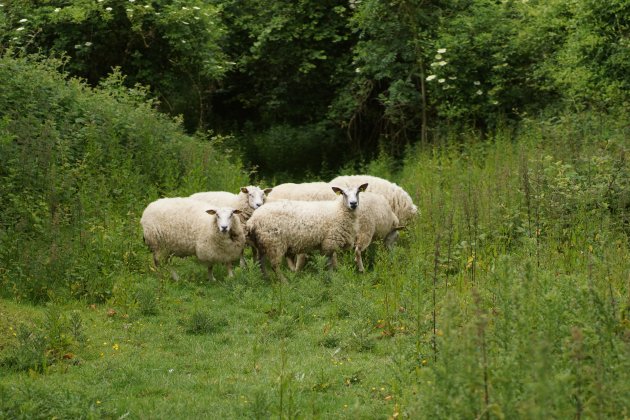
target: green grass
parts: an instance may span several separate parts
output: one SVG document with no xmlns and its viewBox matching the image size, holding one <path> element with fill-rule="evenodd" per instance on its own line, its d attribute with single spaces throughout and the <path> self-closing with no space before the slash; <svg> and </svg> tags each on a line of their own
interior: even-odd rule
<svg viewBox="0 0 630 420">
<path fill-rule="evenodd" d="M 612 123 L 603 128 L 584 116 L 564 120 L 524 124 L 518 134 L 501 133 L 485 142 L 473 140 L 411 151 L 402 171 L 394 178 L 412 194 L 421 212 L 414 225 L 405 230 L 392 253 L 377 245 L 366 257 L 367 274 L 356 274 L 351 255 L 342 255 L 338 272 L 326 272 L 324 257 L 314 256 L 303 273 L 289 274 L 288 285 L 265 280 L 254 267 L 237 268 L 235 279 L 225 278 L 225 269 L 217 269 L 218 283 L 207 283 L 205 269 L 191 260 L 173 260 L 169 267 L 153 271 L 149 253 L 133 245 L 119 247 L 136 253 L 112 280 L 113 287 L 104 303 L 59 297 L 42 306 L 5 298 L 0 301 L 0 418 L 199 418 L 337 418 L 567 418 L 576 417 L 621 418 L 630 416 L 630 250 L 629 246 L 630 174 L 627 161 L 628 133 Z M 371 168 L 377 176 L 388 167 L 377 161 Z M 170 269 L 178 272 L 180 281 L 172 281 Z M 133 243 L 140 235 L 122 240 Z"/>
</svg>

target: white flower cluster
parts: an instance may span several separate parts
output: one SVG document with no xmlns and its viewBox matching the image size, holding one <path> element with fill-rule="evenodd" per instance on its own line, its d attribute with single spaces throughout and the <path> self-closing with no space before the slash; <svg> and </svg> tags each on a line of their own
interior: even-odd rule
<svg viewBox="0 0 630 420">
<path fill-rule="evenodd" d="M 443 56 L 447 51 L 446 47 L 437 49 L 437 53 L 434 57 L 436 61 L 432 62 L 430 65 L 432 68 L 443 67 L 449 63 L 445 60 L 443 60 Z M 446 82 L 446 78 L 440 78 L 435 74 L 429 74 L 425 80 L 430 82 L 437 79 L 438 83 L 442 84 Z"/>
</svg>

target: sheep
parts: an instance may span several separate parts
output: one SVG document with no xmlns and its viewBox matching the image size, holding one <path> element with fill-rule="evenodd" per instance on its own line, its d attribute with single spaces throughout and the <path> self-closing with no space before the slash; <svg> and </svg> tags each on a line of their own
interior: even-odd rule
<svg viewBox="0 0 630 420">
<path fill-rule="evenodd" d="M 303 201 L 315 201 L 334 200 L 338 197 L 331 188 L 331 184 L 324 182 L 311 182 L 309 183 L 299 183 L 301 184 L 289 183 L 281 184 L 274 187 L 268 197 L 270 201 L 276 201 L 284 199 Z"/>
<path fill-rule="evenodd" d="M 272 188 L 261 189 L 257 186 L 249 186 L 245 187 L 241 187 L 239 194 L 235 194 L 223 191 L 202 192 L 191 195 L 190 198 L 202 201 L 212 205 L 213 206 L 238 208 L 241 212 L 239 215 L 241 222 L 244 226 L 253 213 L 253 212 L 265 203 L 268 195 L 272 190 Z M 254 259 L 256 259 L 257 252 L 253 244 L 248 242 L 247 245 L 251 245 Z M 240 267 L 246 267 L 245 258 L 241 254 L 240 261 Z"/>
<path fill-rule="evenodd" d="M 271 188 L 262 189 L 257 186 L 249 186 L 245 187 L 241 187 L 239 194 L 235 194 L 228 192 L 222 191 L 202 192 L 191 195 L 190 198 L 208 203 L 214 206 L 223 207 L 230 207 L 241 210 L 239 216 L 243 225 L 249 219 L 254 211 L 265 203 L 266 197 L 272 190 Z"/>
<path fill-rule="evenodd" d="M 391 248 L 398 236 L 398 230 L 403 229 L 399 224 L 399 219 L 392 210 L 387 200 L 380 194 L 366 192 L 361 195 L 361 206 L 358 211 L 359 225 L 354 248 L 355 256 L 355 261 L 358 271 L 364 273 L 364 268 L 362 258 L 362 252 L 373 242 L 382 239 L 387 248 Z M 299 261 L 297 265 L 303 265 L 303 262 Z"/>
<path fill-rule="evenodd" d="M 359 272 L 365 272 L 362 260 L 362 253 L 373 241 L 384 240 L 387 247 L 391 247 L 397 238 L 397 232 L 400 228 L 398 219 L 391 209 L 388 201 L 381 194 L 366 193 L 362 195 L 362 206 L 358 211 L 360 216 L 359 223 L 359 230 L 355 247 L 355 259 Z M 289 183 L 275 186 L 268 198 L 270 202 L 282 199 L 305 201 L 335 200 L 337 196 L 331 188 L 332 183 L 316 182 L 299 184 Z M 291 257 L 287 255 L 287 264 L 292 271 L 299 271 L 305 264 L 305 254 L 298 254 L 295 263 Z"/>
<path fill-rule="evenodd" d="M 417 214 L 418 210 L 416 205 L 414 205 L 411 197 L 406 191 L 396 184 L 381 178 L 367 175 L 351 175 L 349 176 L 340 176 L 330 181 L 330 184 L 339 185 L 352 185 L 358 183 L 369 183 L 370 187 L 368 192 L 378 193 L 384 196 L 388 201 L 393 211 L 399 219 L 399 223 L 403 226 L 408 225 Z"/>
<path fill-rule="evenodd" d="M 328 259 L 330 268 L 336 268 L 336 261 L 333 257 L 335 251 L 352 247 L 355 242 L 358 226 L 358 219 L 356 209 L 360 206 L 359 194 L 367 189 L 368 184 L 362 184 L 358 186 L 343 188 L 332 186 L 331 190 L 341 196 L 334 201 L 294 201 L 288 200 L 268 203 L 254 213 L 247 223 L 248 236 L 256 245 L 260 253 L 259 260 L 264 271 L 264 257 L 268 258 L 273 270 L 281 281 L 287 281 L 280 269 L 280 263 L 284 257 L 320 250 Z"/>
<path fill-rule="evenodd" d="M 226 264 L 229 277 L 233 276 L 232 262 L 240 258 L 245 244 L 245 233 L 239 217 L 232 217 L 240 214 L 241 210 L 228 207 L 216 208 L 209 208 L 208 204 L 191 198 L 177 198 L 163 198 L 150 203 L 143 212 L 140 222 L 143 228 L 144 240 L 153 254 L 153 260 L 156 267 L 160 266 L 160 259 L 164 256 L 175 256 L 179 257 L 196 256 L 200 262 L 207 266 L 209 280 L 215 280 L 213 273 L 213 264 L 222 263 Z"/>
</svg>

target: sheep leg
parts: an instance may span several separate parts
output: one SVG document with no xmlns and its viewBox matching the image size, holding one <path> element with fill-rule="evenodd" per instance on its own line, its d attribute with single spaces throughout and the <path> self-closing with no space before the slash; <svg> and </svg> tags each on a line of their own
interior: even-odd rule
<svg viewBox="0 0 630 420">
<path fill-rule="evenodd" d="M 234 274 L 232 264 L 231 262 L 227 262 L 226 265 L 228 273 L 228 277 L 234 277 Z"/>
<path fill-rule="evenodd" d="M 398 230 L 397 229 L 392 231 L 388 234 L 387 235 L 384 240 L 384 243 L 387 249 L 390 250 L 392 249 L 399 236 Z"/>
<path fill-rule="evenodd" d="M 267 276 L 268 278 L 265 264 L 265 260 L 266 258 L 264 254 L 260 252 L 258 255 L 257 262 L 260 268 L 262 275 L 266 278 Z"/>
<path fill-rule="evenodd" d="M 272 264 L 273 269 L 277 276 L 280 282 L 285 283 L 289 282 L 287 280 L 287 279 L 282 272 L 281 268 L 279 263 L 275 263 L 277 264 Z"/>
<path fill-rule="evenodd" d="M 336 270 L 338 266 L 337 257 L 335 252 L 334 251 L 326 256 L 328 256 L 327 265 L 329 270 Z"/>
<path fill-rule="evenodd" d="M 362 255 L 361 250 L 359 246 L 355 246 L 355 262 L 357 266 L 357 268 L 360 273 L 364 273 L 364 268 L 362 260 Z"/>
<path fill-rule="evenodd" d="M 244 254 L 241 254 L 239 263 L 241 268 L 244 269 L 246 268 L 246 264 L 245 259 L 243 255 Z"/>
<path fill-rule="evenodd" d="M 213 267 L 212 265 L 208 265 L 208 275 L 209 281 L 216 281 L 216 280 L 213 274 Z"/>
<path fill-rule="evenodd" d="M 286 259 L 287 265 L 291 271 L 296 272 L 297 270 L 296 264 L 293 258 L 294 257 L 290 255 L 286 255 Z"/>
<path fill-rule="evenodd" d="M 303 269 L 306 263 L 306 254 L 299 254 L 296 256 L 295 271 L 299 271 Z"/>
</svg>

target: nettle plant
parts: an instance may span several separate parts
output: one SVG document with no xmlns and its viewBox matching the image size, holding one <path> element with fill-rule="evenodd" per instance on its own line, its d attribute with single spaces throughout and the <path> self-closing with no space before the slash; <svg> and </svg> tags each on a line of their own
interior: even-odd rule
<svg viewBox="0 0 630 420">
<path fill-rule="evenodd" d="M 199 123 L 203 121 L 206 108 L 204 96 L 228 70 L 229 64 L 219 45 L 225 31 L 215 6 L 198 0 L 177 1 L 165 0 L 152 1 L 140 0 L 88 0 L 35 3 L 24 0 L 18 0 L 4 4 L 0 10 L 0 51 L 9 49 L 23 53 L 39 53 L 60 55 L 69 57 L 65 70 L 95 85 L 115 67 L 119 67 L 131 86 L 137 83 L 151 86 L 161 101 L 163 107 L 174 113 L 183 113 L 188 119 Z"/>
</svg>

